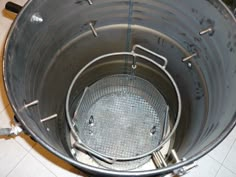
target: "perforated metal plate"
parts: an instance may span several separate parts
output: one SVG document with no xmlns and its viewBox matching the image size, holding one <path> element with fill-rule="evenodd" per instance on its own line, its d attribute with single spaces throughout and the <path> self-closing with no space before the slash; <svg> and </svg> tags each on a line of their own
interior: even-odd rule
<svg viewBox="0 0 236 177">
<path fill-rule="evenodd" d="M 163 123 L 165 118 L 167 105 L 163 97 L 155 87 L 147 81 L 138 77 L 123 74 L 121 75 L 116 75 L 104 78 L 91 85 L 86 91 L 75 113 L 74 121 L 78 130 L 78 134 L 83 144 L 97 152 L 107 157 L 110 157 L 115 159 L 136 157 L 151 151 L 157 147 L 161 139 L 163 131 Z"/>
</svg>

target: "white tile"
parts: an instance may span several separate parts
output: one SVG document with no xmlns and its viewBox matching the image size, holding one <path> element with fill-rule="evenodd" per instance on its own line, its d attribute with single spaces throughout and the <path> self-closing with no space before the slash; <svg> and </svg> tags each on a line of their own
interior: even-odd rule
<svg viewBox="0 0 236 177">
<path fill-rule="evenodd" d="M 13 122 L 12 119 L 13 121 L 12 117 L 13 119 L 14 114 L 11 109 L 10 105 L 8 105 L 5 110 L 4 109 L 1 113 L 0 111 L 0 128 L 8 128 L 6 127 L 10 128 L 12 126 Z"/>
<path fill-rule="evenodd" d="M 30 151 L 36 144 L 36 142 L 32 140 L 29 136 L 23 133 L 22 134 L 16 137 L 15 138 L 16 142 L 20 144 L 26 151 Z"/>
<path fill-rule="evenodd" d="M 12 139 L 1 139 L 0 137 L 0 175 L 1 177 L 5 177 L 22 159 L 27 153 L 27 151 L 25 150 L 17 143 Z"/>
<path fill-rule="evenodd" d="M 14 122 L 13 120 L 14 114 L 12 110 L 10 104 L 5 110 L 0 113 L 0 128 L 8 128 L 12 126 L 13 124 L 14 126 Z M 29 151 L 33 148 L 32 147 L 37 143 L 33 141 L 30 137 L 23 133 L 18 136 L 14 137 L 15 141 L 20 145 L 27 151 Z"/>
<path fill-rule="evenodd" d="M 12 170 L 8 177 L 55 177 L 55 175 L 53 174 L 45 167 L 36 159 L 29 153 L 17 166 L 16 168 Z"/>
<path fill-rule="evenodd" d="M 234 146 L 233 144 L 232 148 L 226 158 L 223 164 L 223 165 L 235 173 L 236 173 L 236 142 L 234 142 Z"/>
<path fill-rule="evenodd" d="M 230 150 L 236 138 L 236 128 L 234 128 L 231 133 L 227 136 L 225 140 L 212 151 L 209 153 L 209 157 L 210 156 L 216 160 L 221 163 L 223 163 L 223 162 Z"/>
<path fill-rule="evenodd" d="M 186 175 L 183 177 L 215 177 L 221 166 L 221 164 L 207 155 L 205 156 L 197 162 L 198 166 L 198 167 L 193 169 Z"/>
<path fill-rule="evenodd" d="M 38 144 L 29 152 L 36 158 L 44 165 L 53 173 L 58 177 L 79 177 L 77 176 L 85 177 L 85 175 L 80 172 L 80 171 L 69 164 L 65 162 L 59 158 L 49 152 L 44 148 Z"/>
<path fill-rule="evenodd" d="M 232 172 L 226 168 L 222 166 L 218 173 L 216 177 L 236 177 L 236 174 Z"/>
</svg>

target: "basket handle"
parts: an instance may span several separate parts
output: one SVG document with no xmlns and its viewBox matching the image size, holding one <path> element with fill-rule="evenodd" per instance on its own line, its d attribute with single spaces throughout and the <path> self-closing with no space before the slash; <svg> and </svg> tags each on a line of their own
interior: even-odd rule
<svg viewBox="0 0 236 177">
<path fill-rule="evenodd" d="M 163 68 L 166 68 L 167 64 L 168 64 L 168 62 L 167 58 L 150 50 L 140 45 L 134 45 L 132 51 L 132 53 L 137 54 L 139 54 L 134 51 L 137 49 L 139 49 L 144 51 L 152 55 L 157 57 L 163 61 L 164 61 Z"/>
</svg>

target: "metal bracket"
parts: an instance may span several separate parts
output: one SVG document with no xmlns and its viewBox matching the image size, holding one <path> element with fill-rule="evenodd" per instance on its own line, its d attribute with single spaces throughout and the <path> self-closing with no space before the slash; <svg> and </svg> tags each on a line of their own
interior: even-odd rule
<svg viewBox="0 0 236 177">
<path fill-rule="evenodd" d="M 179 169 L 175 170 L 174 169 L 174 174 L 179 176 L 183 176 L 187 174 L 194 168 L 198 167 L 198 164 L 197 166 L 196 162 L 193 163 L 187 166 L 185 166 Z"/>
<path fill-rule="evenodd" d="M 1 128 L 0 131 L 0 136 L 16 136 L 20 134 L 22 131 L 23 133 L 23 129 L 19 126 L 15 125 L 17 126 L 15 126 L 11 128 Z"/>
<path fill-rule="evenodd" d="M 169 174 L 164 177 L 167 177 L 182 176 L 186 175 L 188 173 L 194 168 L 198 167 L 199 166 L 195 163 L 197 162 L 193 162 L 192 164 L 182 167 L 178 169 L 174 170 L 172 174 Z M 171 154 L 176 163 L 178 163 L 182 161 L 184 161 L 187 159 L 183 158 L 184 159 L 180 160 L 175 150 L 173 148 L 171 151 Z"/>
</svg>

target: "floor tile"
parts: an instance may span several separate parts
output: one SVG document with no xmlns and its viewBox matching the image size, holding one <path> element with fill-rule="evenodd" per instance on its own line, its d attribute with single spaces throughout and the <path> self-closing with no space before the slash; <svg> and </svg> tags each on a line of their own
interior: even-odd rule
<svg viewBox="0 0 236 177">
<path fill-rule="evenodd" d="M 212 151 L 209 153 L 209 157 L 210 156 L 216 160 L 221 163 L 223 163 L 223 162 L 230 150 L 236 138 L 236 128 L 234 128 L 231 133 L 227 136 L 225 140 Z"/>
<path fill-rule="evenodd" d="M 236 177 L 236 174 L 232 172 L 226 168 L 222 166 L 219 171 L 216 177 Z"/>
<path fill-rule="evenodd" d="M 0 113 L 0 128 L 10 128 L 12 126 L 13 122 L 13 118 L 14 114 L 11 109 L 10 105 L 9 105 L 1 112 Z"/>
<path fill-rule="evenodd" d="M 83 174 L 78 170 L 69 164 L 65 162 L 49 152 L 44 148 L 38 144 L 29 152 L 36 158 L 44 165 L 54 174 L 58 177 L 79 177 L 77 176 L 85 177 L 85 175 Z"/>
<path fill-rule="evenodd" d="M 193 169 L 186 175 L 183 177 L 215 177 L 219 170 L 221 166 L 221 164 L 207 155 L 205 156 L 196 163 L 199 165 L 197 168 Z"/>
<path fill-rule="evenodd" d="M 234 142 L 234 146 L 233 144 L 232 148 L 226 158 L 223 164 L 223 165 L 235 173 L 236 173 L 236 142 Z"/>
<path fill-rule="evenodd" d="M 17 143 L 12 139 L 1 139 L 0 137 L 0 175 L 1 177 L 5 177 L 22 159 L 27 153 L 28 152 L 24 149 Z"/>
<path fill-rule="evenodd" d="M 22 134 L 16 137 L 15 136 L 15 141 L 21 145 L 26 151 L 30 151 L 36 144 L 36 142 L 32 140 L 29 136 L 23 133 Z"/>
<path fill-rule="evenodd" d="M 8 105 L 7 108 L 0 113 L 0 128 L 8 128 L 12 126 L 13 124 L 14 126 L 14 122 L 13 120 L 14 114 L 10 105 Z M 31 150 L 31 148 L 37 143 L 33 141 L 30 137 L 23 133 L 18 136 L 14 137 L 15 141 L 20 145 L 27 151 Z"/>
<path fill-rule="evenodd" d="M 27 155 L 17 166 L 8 176 L 9 177 L 55 177 L 55 175 L 53 174 L 37 160 L 30 154 L 27 154 Z"/>
</svg>

